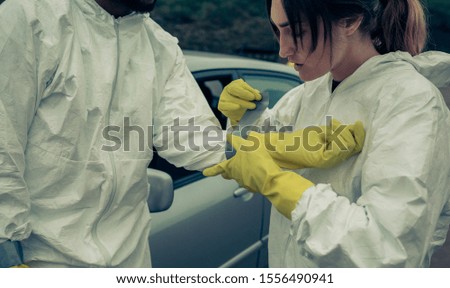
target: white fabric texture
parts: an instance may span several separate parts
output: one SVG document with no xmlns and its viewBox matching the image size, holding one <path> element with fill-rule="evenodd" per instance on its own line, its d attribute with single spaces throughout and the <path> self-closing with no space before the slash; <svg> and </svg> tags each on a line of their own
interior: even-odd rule
<svg viewBox="0 0 450 288">
<path fill-rule="evenodd" d="M 370 58 L 332 92 L 331 87 L 332 78 L 329 74 L 300 86 L 287 93 L 273 109 L 266 112 L 263 118 L 270 118 L 273 125 L 292 127 L 299 129 L 312 125 L 324 125 L 326 116 L 330 116 L 348 125 L 361 119 L 366 130 L 366 140 L 361 153 L 330 169 L 305 169 L 296 171 L 317 185 L 305 191 L 292 214 L 292 223 L 272 208 L 269 238 L 269 267 L 428 267 L 433 250 L 444 243 L 450 221 L 450 115 L 439 89 L 443 90 L 450 85 L 450 55 L 438 52 L 427 52 L 415 57 L 403 52 L 396 52 Z"/>
<path fill-rule="evenodd" d="M 160 155 L 176 165 L 192 169 L 202 169 L 224 160 L 224 141 L 217 141 L 221 151 L 209 151 L 200 147 L 197 151 L 175 149 L 176 143 L 187 144 L 189 136 L 196 143 L 202 143 L 202 133 L 179 133 L 179 139 L 163 137 L 162 127 L 178 128 L 173 124 L 186 125 L 192 118 L 200 129 L 219 125 L 187 67 L 176 39 L 164 31 L 146 14 L 134 13 L 116 20 L 93 0 L 8 0 L 0 6 L 0 126 L 0 242 L 10 239 L 22 241 L 25 262 L 45 267 L 151 267 L 148 243 L 151 217 L 147 206 L 148 188 L 146 169 L 152 158 L 152 142 L 160 148 Z M 146 135 L 136 131 L 138 125 Z M 113 127 L 108 132 L 104 127 Z"/>
</svg>

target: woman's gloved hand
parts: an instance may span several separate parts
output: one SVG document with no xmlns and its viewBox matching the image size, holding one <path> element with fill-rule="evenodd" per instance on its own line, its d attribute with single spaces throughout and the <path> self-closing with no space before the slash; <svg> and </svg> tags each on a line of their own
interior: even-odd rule
<svg viewBox="0 0 450 288">
<path fill-rule="evenodd" d="M 241 79 L 233 81 L 225 87 L 220 96 L 218 107 L 222 114 L 229 118 L 231 123 L 233 126 L 237 124 L 247 110 L 248 109 L 255 109 L 256 105 L 253 101 L 258 101 L 262 99 L 262 97 L 259 91 L 253 88 Z"/>
<path fill-rule="evenodd" d="M 247 140 L 231 134 L 226 135 L 228 142 L 230 142 L 237 152 L 235 156 L 203 171 L 204 176 L 215 176 L 220 174 L 226 179 L 234 179 L 243 187 L 252 192 L 260 193 L 266 197 L 280 213 L 291 220 L 291 213 L 305 190 L 315 185 L 313 183 L 297 174 L 289 171 L 284 171 L 277 165 L 264 147 L 256 138 L 251 135 L 255 132 L 250 132 Z"/>
<path fill-rule="evenodd" d="M 344 161 L 362 150 L 365 138 L 365 131 L 362 122 L 358 121 L 353 124 L 347 125 L 343 125 L 338 121 L 333 119 L 331 127 L 321 126 L 313 126 L 292 132 L 286 132 L 282 133 L 274 132 L 264 134 L 252 132 L 252 137 L 257 138 L 259 142 L 263 144 L 269 154 L 280 167 L 290 169 L 313 168 L 327 168 L 332 167 Z"/>
</svg>

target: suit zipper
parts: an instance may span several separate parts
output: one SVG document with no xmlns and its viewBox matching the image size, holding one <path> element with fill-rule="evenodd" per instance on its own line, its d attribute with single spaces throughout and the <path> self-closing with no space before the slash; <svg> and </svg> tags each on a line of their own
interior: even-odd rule
<svg viewBox="0 0 450 288">
<path fill-rule="evenodd" d="M 112 258 L 110 254 L 106 248 L 101 242 L 98 236 L 98 225 L 101 219 L 110 209 L 117 190 L 117 173 L 116 169 L 114 156 L 113 152 L 107 152 L 109 160 L 111 165 L 112 175 L 112 187 L 111 194 L 106 204 L 93 227 L 93 238 L 101 253 L 104 259 L 106 267 L 112 267 Z M 109 105 L 106 116 L 107 121 L 107 125 L 111 125 L 111 112 L 114 95 L 115 88 L 116 88 L 119 71 L 120 61 L 120 47 L 119 20 L 114 18 L 114 28 L 116 33 L 117 53 L 117 62 L 115 76 L 114 81 L 112 86 L 113 88 Z"/>
</svg>

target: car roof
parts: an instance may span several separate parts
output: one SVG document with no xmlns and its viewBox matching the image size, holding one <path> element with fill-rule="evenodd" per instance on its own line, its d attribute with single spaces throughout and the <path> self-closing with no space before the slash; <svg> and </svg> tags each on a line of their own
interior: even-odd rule
<svg viewBox="0 0 450 288">
<path fill-rule="evenodd" d="M 297 72 L 291 67 L 284 64 L 260 60 L 243 57 L 239 56 L 215 53 L 189 50 L 184 50 L 183 52 L 185 56 L 188 67 L 194 73 L 200 71 L 222 69 L 254 69 L 286 73 L 298 76 Z"/>
</svg>

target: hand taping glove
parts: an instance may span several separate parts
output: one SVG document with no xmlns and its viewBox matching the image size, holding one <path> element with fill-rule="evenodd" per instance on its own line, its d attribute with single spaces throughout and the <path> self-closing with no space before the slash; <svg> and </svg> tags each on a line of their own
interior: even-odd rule
<svg viewBox="0 0 450 288">
<path fill-rule="evenodd" d="M 250 137 L 256 137 L 255 141 L 259 141 L 265 147 L 269 154 L 280 167 L 290 169 L 313 168 L 327 168 L 332 167 L 342 162 L 361 151 L 365 140 L 365 133 L 362 122 L 358 121 L 350 125 L 343 125 L 338 121 L 333 119 L 331 127 L 321 126 L 313 126 L 292 132 L 286 132 L 282 133 L 274 132 L 264 134 L 252 132 Z"/>
<path fill-rule="evenodd" d="M 314 185 L 312 182 L 293 172 L 289 171 L 283 171 L 275 162 L 263 146 L 257 141 L 247 140 L 228 133 L 227 138 L 237 152 L 235 156 L 203 171 L 204 176 L 215 176 L 220 174 L 226 179 L 234 179 L 243 187 L 252 192 L 262 193 L 276 208 L 281 213 L 290 220 L 291 214 L 303 192 Z M 251 132 L 248 139 L 257 139 L 250 136 L 255 132 Z"/>
<path fill-rule="evenodd" d="M 247 110 L 248 109 L 255 109 L 256 105 L 253 101 L 258 101 L 262 99 L 262 97 L 259 91 L 253 88 L 241 79 L 233 81 L 225 87 L 220 96 L 218 107 L 222 114 L 229 118 L 231 123 L 233 126 L 237 124 Z"/>
</svg>

